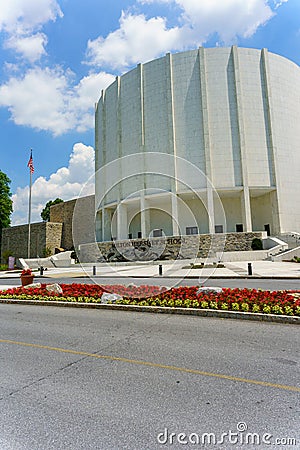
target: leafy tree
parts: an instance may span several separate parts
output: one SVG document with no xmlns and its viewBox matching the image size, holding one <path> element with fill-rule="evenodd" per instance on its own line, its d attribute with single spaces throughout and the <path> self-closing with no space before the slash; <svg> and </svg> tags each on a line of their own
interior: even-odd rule
<svg viewBox="0 0 300 450">
<path fill-rule="evenodd" d="M 52 201 L 53 200 L 48 201 L 45 206 L 41 213 L 42 220 L 46 222 L 50 220 L 50 206 L 63 202 L 63 200 L 59 198 L 56 198 L 56 199 Z"/>
<path fill-rule="evenodd" d="M 0 249 L 1 245 L 2 229 L 10 226 L 10 216 L 13 210 L 11 197 L 10 186 L 11 181 L 5 173 L 0 170 Z"/>
</svg>

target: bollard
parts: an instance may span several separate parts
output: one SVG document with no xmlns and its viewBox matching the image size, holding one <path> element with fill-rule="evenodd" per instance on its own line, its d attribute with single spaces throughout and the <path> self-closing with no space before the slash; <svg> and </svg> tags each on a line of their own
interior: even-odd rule
<svg viewBox="0 0 300 450">
<path fill-rule="evenodd" d="M 93 266 L 93 276 L 97 275 L 96 274 L 96 266 Z"/>
<path fill-rule="evenodd" d="M 248 263 L 248 275 L 252 275 L 252 264 L 250 263 Z"/>
<path fill-rule="evenodd" d="M 40 276 L 43 276 L 43 272 L 44 270 L 43 266 L 40 266 Z"/>
<path fill-rule="evenodd" d="M 162 266 L 160 263 L 159 268 L 159 274 L 161 277 L 162 273 Z"/>
</svg>

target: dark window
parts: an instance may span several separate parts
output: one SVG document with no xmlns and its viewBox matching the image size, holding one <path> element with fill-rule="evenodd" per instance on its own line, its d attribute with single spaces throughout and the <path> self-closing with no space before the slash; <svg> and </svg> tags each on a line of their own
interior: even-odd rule
<svg viewBox="0 0 300 450">
<path fill-rule="evenodd" d="M 142 238 L 142 232 L 140 231 L 138 231 L 138 238 Z"/>
<path fill-rule="evenodd" d="M 153 232 L 153 237 L 161 237 L 162 235 L 162 229 L 154 229 Z"/>
<path fill-rule="evenodd" d="M 267 236 L 270 236 L 270 224 L 266 224 L 264 225 L 264 229 L 267 233 Z"/>
<path fill-rule="evenodd" d="M 243 224 L 236 224 L 236 232 L 243 232 Z"/>
<path fill-rule="evenodd" d="M 193 235 L 198 234 L 198 227 L 196 226 L 192 226 L 194 227 L 186 227 L 186 235 Z"/>
<path fill-rule="evenodd" d="M 223 233 L 223 225 L 215 225 L 215 233 Z"/>
<path fill-rule="evenodd" d="M 128 235 L 128 239 L 132 239 L 132 233 L 129 233 Z"/>
</svg>

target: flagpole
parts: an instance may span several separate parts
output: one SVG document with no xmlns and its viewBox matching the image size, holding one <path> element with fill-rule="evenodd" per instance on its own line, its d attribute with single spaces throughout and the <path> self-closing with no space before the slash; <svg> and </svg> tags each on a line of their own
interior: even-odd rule
<svg viewBox="0 0 300 450">
<path fill-rule="evenodd" d="M 29 202 L 28 221 L 28 259 L 30 258 L 30 254 L 31 238 L 31 199 L 32 181 L 32 172 L 30 169 L 30 174 L 29 193 Z"/>
<path fill-rule="evenodd" d="M 32 181 L 32 175 L 34 171 L 33 161 L 32 154 L 32 150 L 31 148 L 30 157 L 27 166 L 29 169 L 30 174 L 29 193 L 29 201 L 28 220 L 28 244 L 27 255 L 28 259 L 30 258 L 31 242 L 31 201 Z"/>
</svg>

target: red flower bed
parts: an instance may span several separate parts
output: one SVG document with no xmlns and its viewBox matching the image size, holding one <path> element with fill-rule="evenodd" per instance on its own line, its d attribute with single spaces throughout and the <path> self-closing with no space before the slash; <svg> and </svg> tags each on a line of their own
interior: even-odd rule
<svg viewBox="0 0 300 450">
<path fill-rule="evenodd" d="M 292 291 L 265 291 L 253 289 L 235 289 L 223 288 L 221 293 L 209 292 L 203 292 L 197 293 L 198 286 L 172 288 L 168 290 L 164 287 L 143 285 L 141 286 L 105 285 L 101 286 L 93 284 L 74 284 L 61 284 L 62 293 L 51 293 L 47 291 L 46 284 L 42 284 L 40 288 L 25 288 L 21 287 L 0 291 L 0 296 L 3 298 L 39 299 L 38 300 L 60 299 L 70 301 L 100 302 L 102 294 L 105 292 L 119 294 L 123 299 L 118 300 L 117 303 L 141 305 L 164 306 L 173 306 L 189 308 L 202 308 L 254 312 L 295 315 L 300 315 L 300 292 Z M 296 296 L 292 295 L 296 292 Z"/>
</svg>

